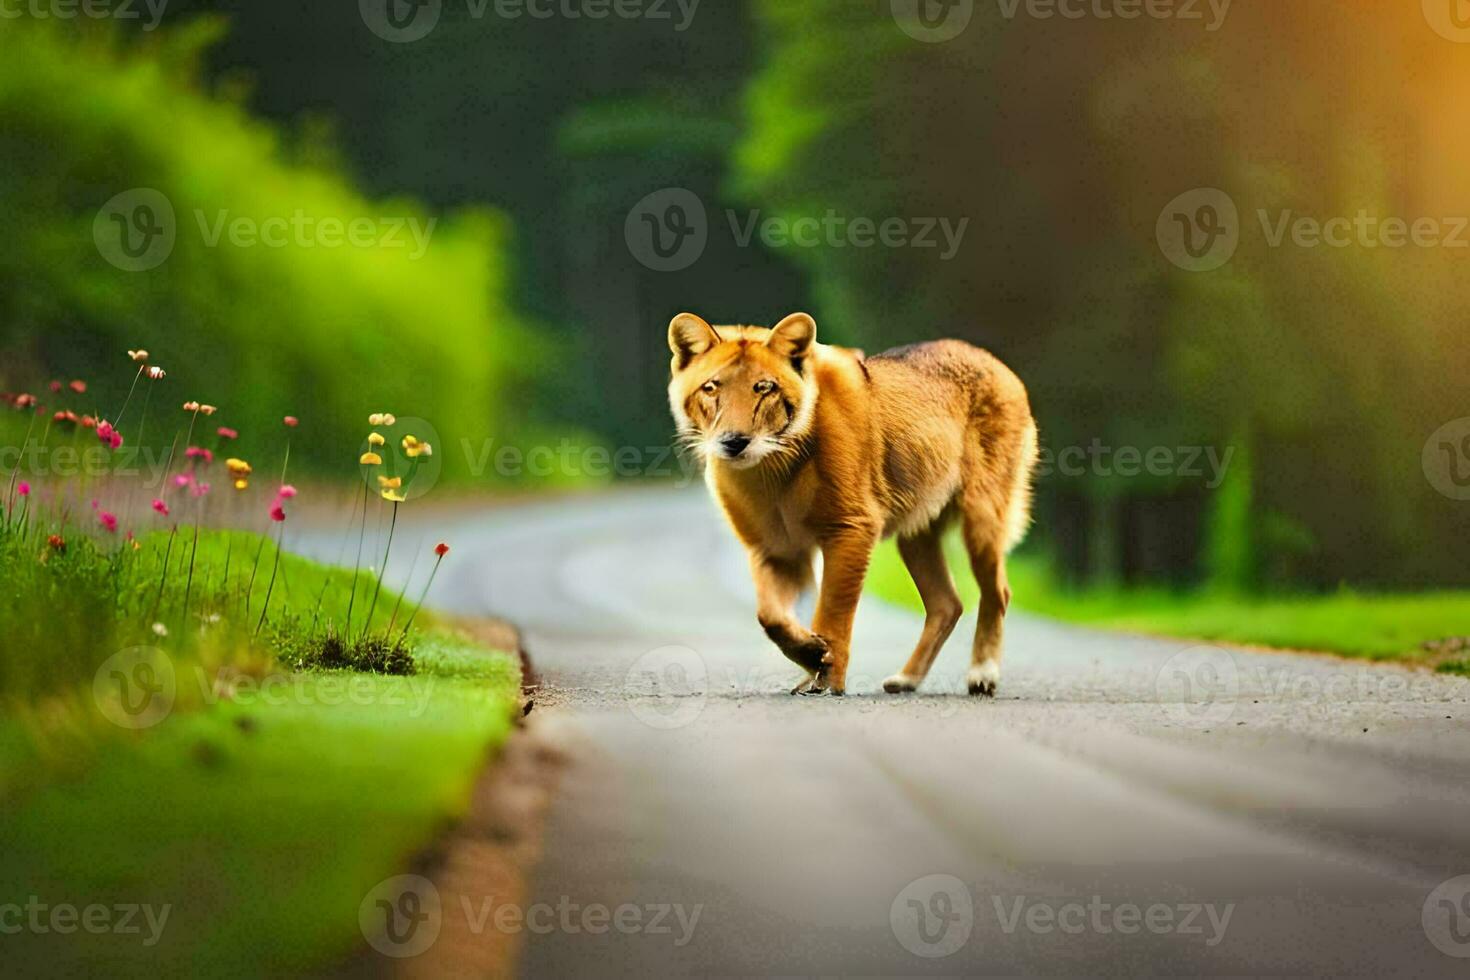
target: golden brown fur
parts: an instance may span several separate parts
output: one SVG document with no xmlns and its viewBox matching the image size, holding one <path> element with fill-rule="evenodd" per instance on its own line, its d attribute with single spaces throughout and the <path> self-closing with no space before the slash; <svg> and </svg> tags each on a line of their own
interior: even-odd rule
<svg viewBox="0 0 1470 980">
<path fill-rule="evenodd" d="M 983 596 L 968 683 L 972 694 L 993 694 L 998 680 L 1003 619 L 1010 600 L 1004 556 L 1022 538 L 1029 520 L 1030 480 L 1036 457 L 1036 430 L 1023 384 L 1009 369 L 986 351 L 953 339 L 913 345 L 864 359 L 859 352 L 818 344 L 813 318 L 795 313 L 773 328 L 715 327 L 687 312 L 670 322 L 669 341 L 673 356 L 669 401 L 682 438 L 706 459 L 708 485 L 749 554 L 761 625 L 784 654 L 808 672 L 799 693 L 844 693 L 853 620 L 873 549 L 881 538 L 896 533 L 901 555 L 923 598 L 927 616 L 919 643 L 903 669 L 883 683 L 889 693 L 915 690 L 961 615 L 960 601 L 941 552 L 940 535 L 956 516 Z M 793 605 L 812 578 L 812 558 L 819 550 L 824 560 L 816 613 L 810 630 L 797 621 Z"/>
</svg>

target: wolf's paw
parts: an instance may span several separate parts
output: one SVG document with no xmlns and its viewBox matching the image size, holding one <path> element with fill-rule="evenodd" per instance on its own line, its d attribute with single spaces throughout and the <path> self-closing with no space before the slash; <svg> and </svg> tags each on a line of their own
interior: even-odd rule
<svg viewBox="0 0 1470 980">
<path fill-rule="evenodd" d="M 791 689 L 790 694 L 794 696 L 801 695 L 806 695 L 812 692 L 812 690 L 816 683 L 816 675 L 812 673 Z"/>
<path fill-rule="evenodd" d="M 967 675 L 967 683 L 969 694 L 973 696 L 981 696 L 994 697 L 997 689 L 999 677 L 999 663 L 993 660 L 972 666 Z"/>
<path fill-rule="evenodd" d="M 916 691 L 921 679 L 902 673 L 898 673 L 886 679 L 883 683 L 884 692 L 891 694 L 912 693 Z"/>
</svg>

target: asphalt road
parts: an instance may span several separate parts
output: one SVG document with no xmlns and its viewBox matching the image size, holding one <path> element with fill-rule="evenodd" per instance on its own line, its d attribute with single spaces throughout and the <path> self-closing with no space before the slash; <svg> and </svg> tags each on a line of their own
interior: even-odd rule
<svg viewBox="0 0 1470 980">
<path fill-rule="evenodd" d="M 700 974 L 1321 974 L 1466 976 L 1470 963 L 1470 835 L 1470 681 L 1322 657 L 1231 651 L 1068 628 L 1015 613 L 1011 618 L 999 698 L 980 700 L 963 695 L 973 617 L 968 615 L 935 665 L 927 694 L 885 696 L 879 682 L 903 662 L 919 632 L 918 616 L 867 599 L 858 617 L 848 698 L 794 698 L 784 693 L 798 677 L 759 631 L 742 555 L 702 491 L 636 492 L 518 506 L 460 519 L 436 602 L 467 612 L 496 612 L 518 622 L 549 687 L 537 721 L 572 750 L 533 893 L 523 972 L 534 977 Z"/>
</svg>

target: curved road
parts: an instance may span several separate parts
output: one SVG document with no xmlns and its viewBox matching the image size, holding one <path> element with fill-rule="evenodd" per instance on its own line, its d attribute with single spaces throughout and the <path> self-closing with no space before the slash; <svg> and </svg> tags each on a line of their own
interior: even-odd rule
<svg viewBox="0 0 1470 980">
<path fill-rule="evenodd" d="M 1075 629 L 1013 614 L 999 699 L 975 700 L 961 694 L 974 618 L 967 616 L 934 668 L 926 695 L 887 697 L 878 683 L 903 662 L 919 632 L 919 617 L 866 599 L 859 615 L 848 698 L 790 698 L 795 672 L 760 634 L 742 556 L 706 496 L 698 490 L 629 492 L 495 509 L 455 527 L 456 567 L 447 566 L 435 602 L 464 612 L 501 614 L 519 623 L 548 687 L 536 717 L 572 750 L 532 893 L 544 934 L 529 935 L 522 966 L 527 976 L 648 976 L 678 974 L 1249 974 L 1466 975 L 1470 953 L 1470 876 L 1470 823 L 1470 681 L 1322 657 L 1231 651 Z"/>
</svg>

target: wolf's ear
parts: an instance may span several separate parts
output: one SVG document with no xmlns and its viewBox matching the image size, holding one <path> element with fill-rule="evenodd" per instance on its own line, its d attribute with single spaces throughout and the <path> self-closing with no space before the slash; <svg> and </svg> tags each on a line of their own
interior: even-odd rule
<svg viewBox="0 0 1470 980">
<path fill-rule="evenodd" d="M 684 368 L 694 357 L 707 351 L 720 342 L 719 334 L 703 318 L 691 313 L 682 313 L 673 318 L 669 326 L 668 341 L 670 348 L 674 355 L 676 369 Z"/>
<path fill-rule="evenodd" d="M 768 347 L 783 356 L 796 360 L 803 358 L 808 354 L 816 338 L 816 324 L 812 317 L 805 313 L 793 313 L 785 318 L 772 329 L 766 343 Z"/>
</svg>

